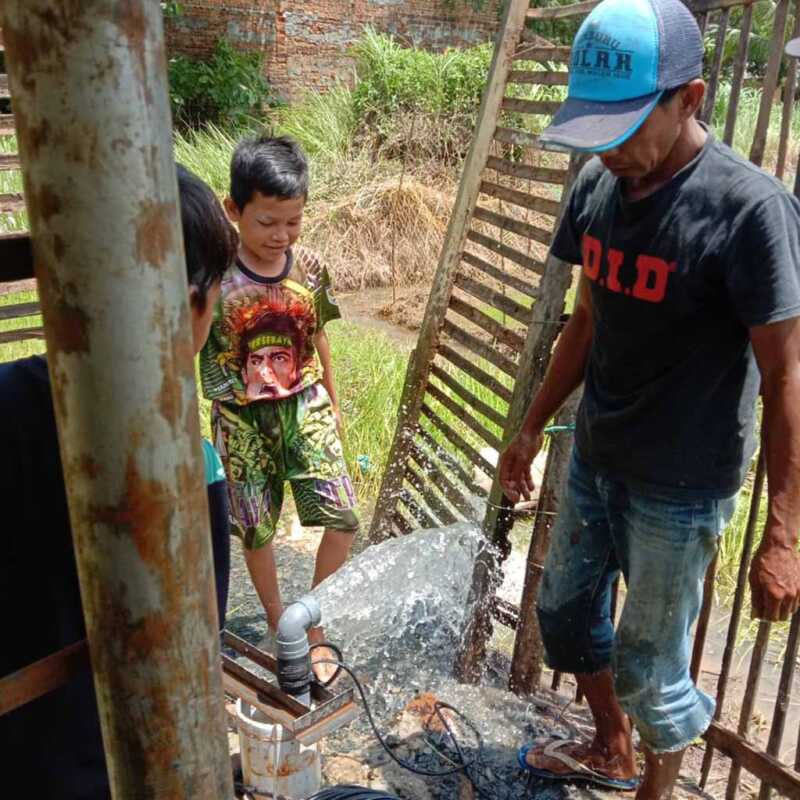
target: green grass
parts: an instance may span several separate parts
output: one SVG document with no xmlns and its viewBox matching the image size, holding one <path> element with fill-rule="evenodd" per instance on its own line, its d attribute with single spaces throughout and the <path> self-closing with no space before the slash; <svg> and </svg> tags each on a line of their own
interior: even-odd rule
<svg viewBox="0 0 800 800">
<path fill-rule="evenodd" d="M 17 169 L 7 171 L 0 171 L 0 194 L 19 193 L 23 191 L 22 184 L 22 175 Z M 8 233 L 27 229 L 27 217 L 24 211 L 16 214 L 0 214 L 0 233 Z M 16 153 L 18 149 L 16 137 L 0 137 L 0 154 Z"/>
<path fill-rule="evenodd" d="M 44 339 L 33 339 L 18 342 L 0 343 L 0 363 L 26 357 L 35 354 L 44 353 L 45 349 Z M 38 326 L 41 326 L 41 315 L 9 320 L 0 320 L 0 332 Z M 0 295 L 0 307 L 25 303 L 36 302 L 38 298 L 35 291 L 29 291 Z"/>
</svg>

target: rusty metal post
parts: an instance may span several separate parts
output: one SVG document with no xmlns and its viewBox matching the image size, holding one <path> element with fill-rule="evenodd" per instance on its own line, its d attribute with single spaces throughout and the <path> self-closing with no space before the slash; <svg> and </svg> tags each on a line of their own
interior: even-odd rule
<svg viewBox="0 0 800 800">
<path fill-rule="evenodd" d="M 204 487 L 187 292 L 171 139 L 160 4 L 146 0 L 4 0 L 0 7 L 47 344 L 49 363 L 83 604 L 112 789 L 115 798 L 232 798 L 232 784 L 225 725 L 206 493 Z"/>
</svg>

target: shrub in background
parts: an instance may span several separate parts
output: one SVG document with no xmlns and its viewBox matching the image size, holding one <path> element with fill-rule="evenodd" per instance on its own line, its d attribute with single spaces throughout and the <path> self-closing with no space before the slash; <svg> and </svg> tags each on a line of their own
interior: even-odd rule
<svg viewBox="0 0 800 800">
<path fill-rule="evenodd" d="M 218 42 L 211 58 L 207 60 L 199 60 L 181 56 L 171 59 L 169 65 L 169 78 L 170 96 L 174 120 L 179 126 L 196 128 L 206 123 L 229 127 L 244 125 L 262 110 L 264 105 L 275 105 L 277 102 L 263 73 L 263 54 L 256 51 L 238 51 L 225 39 Z"/>
</svg>

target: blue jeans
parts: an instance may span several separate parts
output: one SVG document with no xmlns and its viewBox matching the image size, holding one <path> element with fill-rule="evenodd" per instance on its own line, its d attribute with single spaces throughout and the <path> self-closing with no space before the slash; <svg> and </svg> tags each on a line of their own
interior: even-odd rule
<svg viewBox="0 0 800 800">
<path fill-rule="evenodd" d="M 549 667 L 566 673 L 595 673 L 611 667 L 620 704 L 631 717 L 644 744 L 654 752 L 673 752 L 683 749 L 708 728 L 714 709 L 714 700 L 696 688 L 689 675 L 690 631 L 701 605 L 705 573 L 717 550 L 719 537 L 734 508 L 734 499 L 668 500 L 638 493 L 622 482 L 603 477 L 573 454 L 567 488 L 553 532 L 536 607 Z M 612 584 L 622 571 L 628 589 L 616 635 L 610 613 Z"/>
</svg>

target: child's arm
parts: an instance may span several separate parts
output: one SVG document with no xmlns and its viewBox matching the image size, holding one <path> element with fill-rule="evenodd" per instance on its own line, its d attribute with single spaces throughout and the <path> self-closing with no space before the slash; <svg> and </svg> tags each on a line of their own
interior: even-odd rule
<svg viewBox="0 0 800 800">
<path fill-rule="evenodd" d="M 329 342 L 327 335 L 324 329 L 320 329 L 314 336 L 314 345 L 318 353 L 323 372 L 322 382 L 330 397 L 337 428 L 340 436 L 342 436 L 342 422 L 333 374 L 332 360 Z"/>
</svg>

